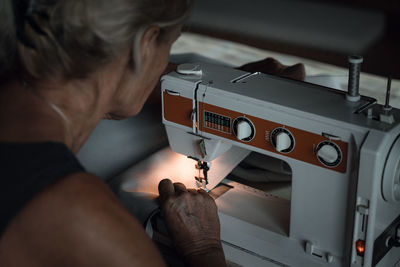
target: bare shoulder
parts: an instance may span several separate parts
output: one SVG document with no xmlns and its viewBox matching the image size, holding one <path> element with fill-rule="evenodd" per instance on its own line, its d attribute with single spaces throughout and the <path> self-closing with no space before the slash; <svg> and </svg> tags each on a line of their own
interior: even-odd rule
<svg viewBox="0 0 400 267">
<path fill-rule="evenodd" d="M 0 240 L 0 266 L 129 266 L 141 265 L 152 266 L 163 266 L 161 256 L 152 242 L 146 235 L 140 223 L 125 210 L 114 195 L 104 183 L 96 176 L 82 172 L 68 176 L 46 189 L 35 197 L 18 215 L 11 223 L 5 233 Z"/>
</svg>

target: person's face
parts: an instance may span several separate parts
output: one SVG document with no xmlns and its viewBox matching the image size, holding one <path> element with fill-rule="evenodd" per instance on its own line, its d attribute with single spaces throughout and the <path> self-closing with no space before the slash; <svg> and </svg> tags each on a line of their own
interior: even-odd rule
<svg viewBox="0 0 400 267">
<path fill-rule="evenodd" d="M 177 39 L 180 35 L 181 29 L 181 24 L 161 36 L 160 30 L 156 27 L 148 29 L 144 34 L 140 45 L 141 47 L 141 68 L 139 73 L 135 73 L 135 70 L 128 66 L 118 86 L 118 91 L 116 96 L 116 105 L 115 109 L 112 113 L 113 116 L 122 118 L 132 116 L 138 114 L 142 108 L 145 102 L 158 82 L 168 63 L 171 46 Z"/>
</svg>

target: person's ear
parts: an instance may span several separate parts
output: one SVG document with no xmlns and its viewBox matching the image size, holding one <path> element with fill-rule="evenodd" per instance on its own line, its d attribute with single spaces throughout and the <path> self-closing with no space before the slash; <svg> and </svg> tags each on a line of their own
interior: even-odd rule
<svg viewBox="0 0 400 267">
<path fill-rule="evenodd" d="M 142 63 L 149 59 L 152 60 L 152 57 L 158 48 L 158 38 L 160 34 L 160 28 L 157 26 L 151 26 L 145 30 L 142 36 L 140 43 L 140 49 L 141 53 Z"/>
</svg>

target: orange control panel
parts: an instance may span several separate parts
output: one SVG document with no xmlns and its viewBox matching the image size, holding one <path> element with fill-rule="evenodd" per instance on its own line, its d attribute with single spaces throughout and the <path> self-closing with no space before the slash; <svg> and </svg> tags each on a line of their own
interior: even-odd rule
<svg viewBox="0 0 400 267">
<path fill-rule="evenodd" d="M 277 123 L 234 111 L 200 102 L 199 105 L 199 130 L 205 132 L 228 139 L 246 144 L 261 149 L 269 151 L 325 168 L 331 169 L 342 173 L 346 173 L 347 163 L 347 159 L 348 143 L 338 140 L 329 140 L 327 137 L 302 130 Z M 192 100 L 187 98 L 170 95 L 164 92 L 164 116 L 166 120 L 190 127 L 192 127 L 191 117 L 192 109 Z M 240 127 L 244 129 L 245 134 L 242 139 Z M 281 150 L 279 142 L 283 142 L 284 144 Z"/>
</svg>

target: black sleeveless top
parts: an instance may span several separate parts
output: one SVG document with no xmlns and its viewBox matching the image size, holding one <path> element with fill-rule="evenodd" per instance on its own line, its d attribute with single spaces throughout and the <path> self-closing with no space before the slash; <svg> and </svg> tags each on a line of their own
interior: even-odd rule
<svg viewBox="0 0 400 267">
<path fill-rule="evenodd" d="M 44 189 L 66 176 L 73 173 L 84 171 L 83 167 L 80 164 L 73 153 L 62 143 L 49 142 L 37 143 L 0 143 L 0 219 L 0 239 L 10 222 L 34 196 Z"/>
</svg>

